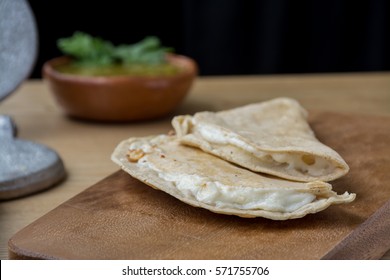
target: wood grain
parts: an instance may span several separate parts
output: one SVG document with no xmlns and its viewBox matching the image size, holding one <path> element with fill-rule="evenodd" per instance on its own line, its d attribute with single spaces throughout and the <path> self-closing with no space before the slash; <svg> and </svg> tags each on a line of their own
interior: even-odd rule
<svg viewBox="0 0 390 280">
<path fill-rule="evenodd" d="M 108 159 L 114 147 L 121 140 L 131 136 L 143 136 L 167 132 L 171 127 L 169 118 L 149 122 L 120 124 L 104 124 L 89 122 L 81 122 L 67 118 L 56 104 L 46 84 L 40 80 L 29 80 L 22 84 L 15 93 L 0 103 L 0 113 L 10 115 L 17 125 L 19 138 L 43 144 L 56 150 L 63 159 L 67 173 L 67 179 L 57 186 L 46 191 L 22 198 L 0 202 L 0 259 L 8 259 L 8 241 L 14 234 L 66 201 L 117 170 L 117 166 Z M 390 116 L 390 72 L 377 73 L 348 73 L 297 75 L 228 76 L 228 77 L 199 77 L 191 93 L 175 114 L 190 114 L 203 110 L 220 110 L 282 96 L 292 97 L 300 101 L 305 108 L 315 110 L 375 115 Z M 390 259 L 390 250 L 381 258 Z"/>
<path fill-rule="evenodd" d="M 310 123 L 320 140 L 340 152 L 352 169 L 348 175 L 334 182 L 334 189 L 338 192 L 350 191 L 357 193 L 357 199 L 351 204 L 333 206 L 322 212 L 299 219 L 286 221 L 274 221 L 261 218 L 249 219 L 215 214 L 203 209 L 191 207 L 160 191 L 152 189 L 121 171 L 117 172 L 86 190 L 21 230 L 9 240 L 10 258 L 69 259 L 308 259 L 337 258 L 356 259 L 379 258 L 389 249 L 388 235 L 390 224 L 390 214 L 387 206 L 375 215 L 378 209 L 390 200 L 390 189 L 384 186 L 390 182 L 390 174 L 387 168 L 390 164 L 390 131 L 386 128 L 390 127 L 390 118 L 384 117 L 362 116 L 324 112 L 311 114 Z M 356 242 L 350 242 L 351 236 Z M 373 249 L 368 251 L 366 245 Z"/>
<path fill-rule="evenodd" d="M 390 201 L 389 201 L 383 206 L 356 229 L 353 231 L 343 240 L 322 258 L 326 260 L 335 259 L 339 260 L 354 259 L 378 259 L 384 255 L 390 246 Z"/>
</svg>

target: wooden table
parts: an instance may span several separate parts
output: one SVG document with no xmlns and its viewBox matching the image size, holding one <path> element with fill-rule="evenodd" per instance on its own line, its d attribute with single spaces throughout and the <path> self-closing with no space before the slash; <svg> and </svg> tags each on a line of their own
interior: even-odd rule
<svg viewBox="0 0 390 280">
<path fill-rule="evenodd" d="M 118 142 L 131 136 L 142 136 L 168 132 L 170 128 L 170 117 L 155 121 L 129 124 L 105 124 L 75 121 L 64 116 L 60 109 L 55 103 L 45 83 L 39 80 L 27 81 L 12 95 L 0 104 L 0 113 L 10 115 L 17 124 L 20 138 L 44 144 L 56 150 L 64 161 L 68 175 L 67 179 L 57 186 L 41 193 L 10 201 L 0 202 L 0 259 L 8 259 L 7 241 L 13 234 L 65 201 L 114 172 L 118 170 L 118 166 L 111 162 L 110 154 Z M 189 96 L 175 114 L 191 113 L 204 110 L 214 111 L 283 96 L 297 98 L 306 109 L 381 115 L 390 116 L 390 73 L 357 73 L 353 74 L 282 75 L 262 76 L 202 77 L 197 80 Z M 382 258 L 390 260 L 390 250 Z"/>
</svg>

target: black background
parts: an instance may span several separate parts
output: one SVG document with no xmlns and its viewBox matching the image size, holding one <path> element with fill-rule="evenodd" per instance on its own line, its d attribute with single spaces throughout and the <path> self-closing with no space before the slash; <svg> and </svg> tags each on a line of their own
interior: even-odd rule
<svg viewBox="0 0 390 280">
<path fill-rule="evenodd" d="M 31 78 L 40 78 L 42 65 L 44 61 L 60 55 L 55 43 L 58 38 L 71 36 L 77 29 L 113 42 L 115 44 L 127 44 L 134 43 L 149 35 L 157 35 L 165 46 L 173 47 L 176 52 L 192 57 L 198 62 L 201 75 L 227 75 L 362 71 L 382 71 L 390 69 L 390 61 L 388 53 L 389 45 L 390 8 L 389 1 L 383 0 L 350 1 L 344 0 L 291 1 L 285 0 L 167 0 L 118 1 L 114 0 L 102 1 L 70 0 L 66 1 L 40 0 L 29 0 L 36 19 L 39 35 L 39 55 Z"/>
</svg>

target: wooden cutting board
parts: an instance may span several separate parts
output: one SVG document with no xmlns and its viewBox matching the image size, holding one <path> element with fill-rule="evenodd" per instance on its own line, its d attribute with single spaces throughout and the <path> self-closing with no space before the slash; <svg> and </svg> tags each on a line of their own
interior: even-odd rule
<svg viewBox="0 0 390 280">
<path fill-rule="evenodd" d="M 333 182 L 334 189 L 339 193 L 349 191 L 357 194 L 356 200 L 350 204 L 333 206 L 320 213 L 309 215 L 300 219 L 284 221 L 274 221 L 261 218 L 252 218 L 248 219 L 211 213 L 206 210 L 189 206 L 160 191 L 153 189 L 134 179 L 122 171 L 116 172 L 58 207 L 15 234 L 9 241 L 9 251 L 11 259 L 207 259 L 371 259 L 380 258 L 390 247 L 390 118 L 369 116 L 344 115 L 333 113 L 320 112 L 311 114 L 310 123 L 318 138 L 341 154 L 350 166 L 350 174 Z"/>
</svg>

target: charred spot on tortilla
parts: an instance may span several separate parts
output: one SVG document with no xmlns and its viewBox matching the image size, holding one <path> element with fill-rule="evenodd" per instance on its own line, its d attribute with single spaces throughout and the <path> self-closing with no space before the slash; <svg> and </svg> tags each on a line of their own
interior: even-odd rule
<svg viewBox="0 0 390 280">
<path fill-rule="evenodd" d="M 138 160 L 142 158 L 145 154 L 143 150 L 141 149 L 129 149 L 126 154 L 127 160 L 130 162 L 138 162 Z"/>
</svg>

